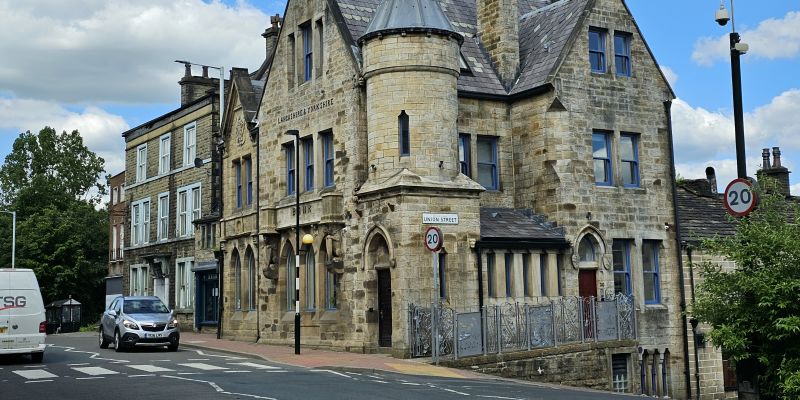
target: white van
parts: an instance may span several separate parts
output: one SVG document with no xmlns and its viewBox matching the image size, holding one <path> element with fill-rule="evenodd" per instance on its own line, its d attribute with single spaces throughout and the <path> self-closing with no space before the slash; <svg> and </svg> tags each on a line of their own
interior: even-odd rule
<svg viewBox="0 0 800 400">
<path fill-rule="evenodd" d="M 32 269 L 12 269 L 2 268 L 0 272 L 0 356 L 11 354 L 30 354 L 33 362 L 41 362 L 44 356 L 46 320 L 44 307 L 37 279 Z"/>
</svg>

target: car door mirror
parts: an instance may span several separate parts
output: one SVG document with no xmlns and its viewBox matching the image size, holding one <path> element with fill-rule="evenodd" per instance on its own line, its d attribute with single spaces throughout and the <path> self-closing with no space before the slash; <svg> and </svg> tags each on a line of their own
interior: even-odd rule
<svg viewBox="0 0 800 400">
<path fill-rule="evenodd" d="M 108 310 L 108 315 L 113 318 L 115 318 L 117 316 L 117 312 L 116 311 L 112 309 L 113 310 Z"/>
</svg>

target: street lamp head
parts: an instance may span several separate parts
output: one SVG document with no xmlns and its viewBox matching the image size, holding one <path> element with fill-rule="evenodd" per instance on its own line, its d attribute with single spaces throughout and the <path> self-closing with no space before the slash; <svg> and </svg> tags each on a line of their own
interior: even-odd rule
<svg viewBox="0 0 800 400">
<path fill-rule="evenodd" d="M 729 13 L 722 3 L 720 3 L 720 8 L 716 11 L 715 16 L 715 21 L 721 26 L 725 26 L 730 19 Z"/>
<path fill-rule="evenodd" d="M 302 244 L 304 245 L 308 245 L 313 244 L 314 240 L 314 239 L 313 235 L 309 234 L 304 234 L 302 238 Z"/>
</svg>

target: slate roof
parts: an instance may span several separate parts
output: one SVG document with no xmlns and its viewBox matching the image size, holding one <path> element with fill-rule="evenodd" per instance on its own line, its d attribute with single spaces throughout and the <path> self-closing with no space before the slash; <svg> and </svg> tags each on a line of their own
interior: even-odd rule
<svg viewBox="0 0 800 400">
<path fill-rule="evenodd" d="M 231 72 L 232 79 L 235 83 L 237 88 L 236 92 L 243 109 L 245 121 L 249 123 L 253 120 L 257 112 L 260 99 L 263 92 L 264 85 L 264 81 L 254 81 L 248 73 L 247 69 L 233 68 Z"/>
<path fill-rule="evenodd" d="M 447 32 L 456 32 L 435 0 L 385 0 L 377 8 L 361 40 L 374 36 L 384 31 L 391 31 L 401 29 L 417 29 Z"/>
<path fill-rule="evenodd" d="M 458 80 L 458 91 L 486 95 L 504 96 L 518 93 L 547 84 L 547 79 L 557 65 L 561 53 L 589 0 L 561 0 L 554 3 L 550 0 L 519 0 L 520 30 L 519 29 L 521 71 L 519 80 L 510 93 L 503 87 L 488 55 L 477 36 L 476 3 L 470 0 L 437 0 L 441 8 L 454 30 L 465 38 L 461 48 L 461 53 L 469 68 L 468 72 L 462 73 Z M 346 26 L 354 41 L 351 45 L 358 48 L 357 40 L 364 35 L 382 0 L 336 0 Z M 389 4 L 402 0 L 388 0 Z"/>
<path fill-rule="evenodd" d="M 695 185 L 693 181 L 679 186 L 676 195 L 679 220 L 679 228 L 682 240 L 689 242 L 697 242 L 717 236 L 733 236 L 736 231 L 736 225 L 728 219 L 728 215 L 724 206 L 722 196 L 718 194 L 707 192 L 700 186 Z"/>
<path fill-rule="evenodd" d="M 548 242 L 553 244 L 568 245 L 562 228 L 553 226 L 544 216 L 535 214 L 529 209 L 501 208 L 481 207 L 480 214 L 481 234 L 480 239 L 482 243 L 500 240 L 507 241 L 533 241 Z"/>
</svg>

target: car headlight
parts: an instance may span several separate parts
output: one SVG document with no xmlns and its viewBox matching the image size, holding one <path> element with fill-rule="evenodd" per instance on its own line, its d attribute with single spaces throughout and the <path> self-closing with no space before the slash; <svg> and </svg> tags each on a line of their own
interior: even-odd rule
<svg viewBox="0 0 800 400">
<path fill-rule="evenodd" d="M 178 321 L 177 319 L 173 319 L 169 322 L 168 327 L 168 329 L 176 328 L 178 325 Z"/>
<path fill-rule="evenodd" d="M 139 330 L 139 327 L 135 322 L 127 320 L 124 320 L 123 323 L 124 326 L 129 329 Z"/>
</svg>

